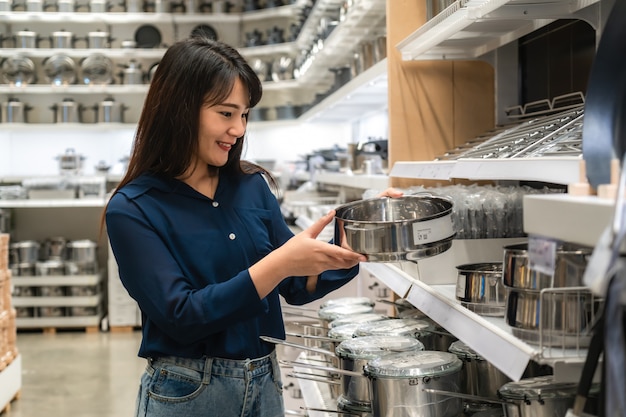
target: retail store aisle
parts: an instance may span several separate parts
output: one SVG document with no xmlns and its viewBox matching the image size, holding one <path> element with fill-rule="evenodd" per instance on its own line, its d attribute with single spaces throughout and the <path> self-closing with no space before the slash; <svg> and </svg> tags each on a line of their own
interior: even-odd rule
<svg viewBox="0 0 626 417">
<path fill-rule="evenodd" d="M 141 335 L 139 331 L 124 333 L 106 333 L 60 332 L 53 334 L 29 333 L 18 333 L 17 343 L 22 359 L 22 387 L 19 398 L 11 403 L 10 411 L 0 417 L 32 417 L 36 416 L 57 417 L 113 417 L 132 416 L 139 377 L 145 367 L 145 361 L 137 357 L 137 353 Z"/>
</svg>

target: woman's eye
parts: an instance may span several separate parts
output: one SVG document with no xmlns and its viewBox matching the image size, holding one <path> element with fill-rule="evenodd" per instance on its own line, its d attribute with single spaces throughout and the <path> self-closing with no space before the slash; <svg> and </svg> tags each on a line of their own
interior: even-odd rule
<svg viewBox="0 0 626 417">
<path fill-rule="evenodd" d="M 232 112 L 222 112 L 222 115 L 226 117 L 230 117 L 232 116 Z"/>
</svg>

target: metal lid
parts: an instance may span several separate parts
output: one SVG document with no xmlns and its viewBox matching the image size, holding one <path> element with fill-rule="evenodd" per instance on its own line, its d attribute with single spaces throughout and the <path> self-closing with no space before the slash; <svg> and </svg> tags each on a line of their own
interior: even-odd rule
<svg viewBox="0 0 626 417">
<path fill-rule="evenodd" d="M 50 260 L 40 261 L 36 262 L 36 268 L 40 269 L 40 268 L 44 269 L 53 268 L 63 268 L 65 264 L 64 261 L 60 260 L 52 259 L 48 259 Z"/>
<path fill-rule="evenodd" d="M 367 313 L 371 313 L 373 311 L 373 307 L 369 305 L 355 304 L 351 305 L 340 305 L 330 306 L 319 310 L 318 315 L 320 318 L 331 321 L 340 318 L 350 315 Z"/>
<path fill-rule="evenodd" d="M 67 243 L 67 247 L 72 248 L 93 248 L 97 247 L 97 243 L 93 241 L 86 239 L 83 239 L 79 240 L 74 240 Z"/>
<path fill-rule="evenodd" d="M 416 351 L 424 351 L 424 345 L 418 340 L 412 337 L 404 336 L 366 336 L 362 337 L 358 337 L 345 340 L 340 343 L 335 350 L 336 355 L 341 358 L 356 359 L 371 359 L 393 353 Z"/>
<path fill-rule="evenodd" d="M 332 327 L 328 332 L 328 337 L 333 339 L 340 340 L 344 340 L 353 338 L 354 333 L 356 329 L 360 324 L 358 323 L 352 323 L 346 324 L 340 326 Z"/>
<path fill-rule="evenodd" d="M 503 270 L 503 266 L 502 262 L 484 262 L 482 263 L 477 263 L 457 265 L 456 268 L 459 272 L 477 272 L 484 273 L 501 274 Z"/>
<path fill-rule="evenodd" d="M 330 299 L 324 302 L 320 305 L 320 309 L 332 306 L 339 305 L 349 305 L 358 304 L 374 306 L 376 302 L 367 297 L 341 297 L 343 298 Z"/>
<path fill-rule="evenodd" d="M 462 362 L 456 355 L 447 352 L 431 351 L 412 351 L 410 352 L 396 353 L 373 359 L 365 365 L 364 370 L 366 375 L 377 377 L 388 377 L 407 378 L 431 376 L 441 376 L 461 371 Z"/>
<path fill-rule="evenodd" d="M 384 316 L 376 313 L 364 313 L 362 314 L 351 315 L 345 317 L 339 318 L 330 322 L 329 325 L 331 329 L 335 327 L 342 326 L 346 324 L 359 324 L 384 320 L 388 318 Z"/>
<path fill-rule="evenodd" d="M 430 323 L 428 321 L 414 318 L 405 318 L 393 319 L 394 318 L 379 321 L 364 323 L 358 327 L 354 336 L 392 335 L 399 336 L 411 336 L 415 337 L 421 335 L 425 335 L 429 334 L 429 331 L 434 330 L 434 326 Z"/>
<path fill-rule="evenodd" d="M 463 342 L 458 340 L 452 343 L 451 343 L 448 349 L 450 352 L 456 355 L 460 358 L 478 360 L 484 360 L 484 358 L 477 353 Z"/>
<path fill-rule="evenodd" d="M 553 375 L 523 379 L 516 382 L 509 382 L 505 384 L 498 390 L 498 394 L 504 399 L 519 400 L 527 400 L 553 398 L 574 398 L 576 394 L 578 383 L 574 382 L 567 383 L 565 382 L 558 383 L 554 381 Z"/>
</svg>

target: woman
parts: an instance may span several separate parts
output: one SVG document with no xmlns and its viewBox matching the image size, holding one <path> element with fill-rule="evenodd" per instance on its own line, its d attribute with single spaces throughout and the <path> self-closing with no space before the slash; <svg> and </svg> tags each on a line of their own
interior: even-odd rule
<svg viewBox="0 0 626 417">
<path fill-rule="evenodd" d="M 260 335 L 285 338 L 279 295 L 292 304 L 303 304 L 320 298 L 350 281 L 358 272 L 358 263 L 367 259 L 362 255 L 315 238 L 334 217 L 333 210 L 302 233 L 294 236 L 284 221 L 278 204 L 268 185 L 276 186 L 270 174 L 260 167 L 241 160 L 249 109 L 259 102 L 262 92 L 260 80 L 236 50 L 222 43 L 194 36 L 172 45 L 164 55 L 153 78 L 138 125 L 127 173 L 115 191 L 106 209 L 107 231 L 122 282 L 142 311 L 142 341 L 138 355 L 148 359 L 148 365 L 141 379 L 136 416 L 264 416 L 283 416 L 282 387 L 274 346 L 259 339 Z"/>
</svg>

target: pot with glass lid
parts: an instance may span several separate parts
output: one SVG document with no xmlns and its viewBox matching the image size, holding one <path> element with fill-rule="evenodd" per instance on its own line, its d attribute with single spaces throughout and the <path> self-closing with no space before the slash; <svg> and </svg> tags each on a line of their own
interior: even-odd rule
<svg viewBox="0 0 626 417">
<path fill-rule="evenodd" d="M 432 323 L 427 321 L 413 318 L 408 318 L 400 319 L 390 318 L 384 320 L 369 322 L 361 324 L 355 331 L 354 337 L 391 335 L 402 336 L 409 336 L 417 339 L 424 344 L 425 348 L 429 350 L 434 350 L 434 344 L 433 331 L 435 329 Z"/>
</svg>

